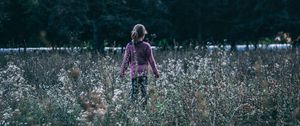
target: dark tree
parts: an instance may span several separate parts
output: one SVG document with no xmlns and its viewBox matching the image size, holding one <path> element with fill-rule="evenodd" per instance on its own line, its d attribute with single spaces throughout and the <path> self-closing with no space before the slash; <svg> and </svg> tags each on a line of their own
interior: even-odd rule
<svg viewBox="0 0 300 126">
<path fill-rule="evenodd" d="M 145 25 L 150 34 L 156 34 L 156 38 L 154 44 L 159 44 L 158 42 L 169 44 L 174 38 L 179 44 L 183 44 L 187 40 L 193 44 L 206 45 L 208 40 L 214 44 L 229 44 L 233 46 L 238 43 L 243 44 L 250 42 L 257 44 L 258 40 L 268 37 L 273 37 L 279 31 L 289 32 L 293 39 L 300 35 L 300 16 L 299 14 L 300 2 L 296 0 L 252 0 L 248 1 L 240 0 L 62 0 L 29 0 L 25 1 L 21 0 L 0 0 L 0 35 L 1 47 L 7 47 L 46 46 L 54 47 L 67 46 L 71 47 L 78 46 L 88 46 L 97 51 L 104 52 L 104 46 L 115 46 L 115 44 L 123 46 L 130 40 L 130 32 L 135 23 L 141 23 Z M 152 37 L 148 34 L 147 38 Z"/>
</svg>

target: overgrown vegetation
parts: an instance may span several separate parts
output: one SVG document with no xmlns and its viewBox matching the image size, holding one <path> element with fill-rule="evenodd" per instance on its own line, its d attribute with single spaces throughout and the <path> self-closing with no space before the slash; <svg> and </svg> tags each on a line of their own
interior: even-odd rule
<svg viewBox="0 0 300 126">
<path fill-rule="evenodd" d="M 157 80 L 150 76 L 148 88 L 150 100 L 145 109 L 141 108 L 137 105 L 133 105 L 129 102 L 130 84 L 129 77 L 122 80 L 118 77 L 121 55 L 114 55 L 100 56 L 87 52 L 70 54 L 58 53 L 9 54 L 0 56 L 0 125 L 40 125 L 44 124 L 61 125 L 85 125 L 89 124 L 102 125 L 216 125 L 300 125 L 299 119 L 300 81 L 300 63 L 299 50 L 260 50 L 240 52 L 228 52 L 217 50 L 207 52 L 203 50 L 193 50 L 189 51 L 178 51 L 159 52 L 155 54 L 158 62 L 161 77 Z"/>
</svg>

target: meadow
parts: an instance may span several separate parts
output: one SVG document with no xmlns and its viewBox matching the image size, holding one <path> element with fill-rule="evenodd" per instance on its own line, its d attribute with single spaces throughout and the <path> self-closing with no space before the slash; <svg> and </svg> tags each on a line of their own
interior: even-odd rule
<svg viewBox="0 0 300 126">
<path fill-rule="evenodd" d="M 119 77 L 122 54 L 108 53 L 104 56 L 87 52 L 66 53 L 62 52 L 41 52 L 0 54 L 0 125 L 172 125 L 219 126 L 286 125 L 300 125 L 300 49 L 265 50 L 259 49 L 239 52 L 218 50 L 210 51 L 199 49 L 197 50 L 165 51 L 158 51 L 154 53 L 160 73 L 160 78 L 156 79 L 150 74 L 148 87 L 149 99 L 148 104 L 144 109 L 138 104 L 131 104 L 129 95 L 130 95 L 131 82 L 127 70 L 127 76 L 123 79 Z"/>
</svg>

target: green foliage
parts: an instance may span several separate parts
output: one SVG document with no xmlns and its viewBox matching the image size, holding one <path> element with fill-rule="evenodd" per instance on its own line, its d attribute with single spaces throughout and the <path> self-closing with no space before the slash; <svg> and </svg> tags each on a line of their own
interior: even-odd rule
<svg viewBox="0 0 300 126">
<path fill-rule="evenodd" d="M 271 37 L 279 31 L 286 31 L 291 33 L 292 37 L 299 35 L 300 31 L 296 28 L 300 26 L 299 12 L 299 1 L 295 0 L 255 0 L 247 1 L 237 0 L 233 1 L 229 0 L 212 0 L 208 1 L 202 0 L 136 0 L 66 0 L 62 1 L 56 0 L 48 1 L 50 0 L 2 0 L 0 3 L 0 35 L 1 47 L 47 46 L 75 46 L 82 45 L 84 41 L 90 41 L 94 49 L 100 49 L 104 47 L 103 41 L 107 40 L 110 42 L 117 41 L 119 45 L 124 45 L 130 38 L 130 32 L 134 24 L 141 23 L 145 25 L 150 34 L 154 33 L 158 35 L 158 40 L 167 39 L 175 39 L 181 42 L 191 39 L 202 41 L 213 39 L 217 44 L 221 43 L 225 38 L 229 41 L 259 41 L 260 38 Z M 44 42 L 40 35 L 40 31 L 46 31 L 47 35 L 43 37 L 48 41 Z"/>
<path fill-rule="evenodd" d="M 267 37 L 265 38 L 264 38 L 260 40 L 259 41 L 260 44 L 265 44 L 266 45 L 275 43 L 273 42 L 275 41 L 271 38 Z"/>
<path fill-rule="evenodd" d="M 165 48 L 170 46 L 167 40 L 165 39 L 161 39 L 163 40 L 158 41 L 158 46 L 164 48 Z"/>
<path fill-rule="evenodd" d="M 91 42 L 89 41 L 85 41 L 84 44 L 84 48 L 85 46 L 87 50 L 93 50 L 93 47 Z"/>
</svg>

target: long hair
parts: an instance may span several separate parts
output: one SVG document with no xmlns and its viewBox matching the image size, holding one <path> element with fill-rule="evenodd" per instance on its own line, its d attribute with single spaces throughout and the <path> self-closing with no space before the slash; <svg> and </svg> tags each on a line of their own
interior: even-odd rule
<svg viewBox="0 0 300 126">
<path fill-rule="evenodd" d="M 133 42 L 135 43 L 136 42 L 141 38 L 145 36 L 147 33 L 147 31 L 144 25 L 140 24 L 136 24 L 133 29 L 131 33 L 131 37 Z"/>
</svg>

